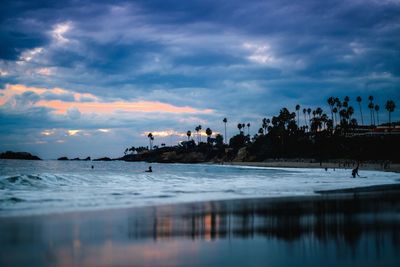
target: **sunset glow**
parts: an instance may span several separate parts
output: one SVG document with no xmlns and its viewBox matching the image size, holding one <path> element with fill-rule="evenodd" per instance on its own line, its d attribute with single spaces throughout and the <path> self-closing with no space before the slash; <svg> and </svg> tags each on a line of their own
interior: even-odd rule
<svg viewBox="0 0 400 267">
<path fill-rule="evenodd" d="M 74 98 L 74 102 L 68 102 L 61 100 L 40 100 L 34 103 L 34 106 L 40 107 L 44 107 L 52 109 L 54 114 L 62 115 L 66 113 L 69 108 L 77 108 L 80 112 L 87 113 L 95 113 L 110 114 L 117 111 L 129 112 L 158 113 L 187 113 L 192 114 L 196 113 L 203 114 L 209 114 L 214 111 L 210 109 L 198 109 L 187 106 L 176 106 L 169 104 L 156 101 L 147 101 L 143 100 L 139 101 L 114 101 L 108 102 L 104 101 L 100 102 L 98 97 L 88 93 L 79 93 L 73 92 L 60 88 L 56 88 L 50 89 L 34 87 L 27 87 L 21 84 L 13 85 L 8 84 L 0 99 L 0 106 L 12 101 L 14 97 L 29 92 L 35 93 L 39 96 L 44 96 L 50 93 L 54 95 L 55 97 L 70 94 Z M 83 101 L 86 99 L 91 100 L 87 102 Z"/>
</svg>

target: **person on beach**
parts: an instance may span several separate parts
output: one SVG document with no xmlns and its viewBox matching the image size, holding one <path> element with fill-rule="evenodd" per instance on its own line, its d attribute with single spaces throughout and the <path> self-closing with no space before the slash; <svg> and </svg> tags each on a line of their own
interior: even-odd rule
<svg viewBox="0 0 400 267">
<path fill-rule="evenodd" d="M 360 177 L 358 173 L 359 165 L 359 163 L 357 163 L 357 167 L 352 170 L 352 177 L 355 178 L 356 178 L 356 174 L 359 178 Z"/>
<path fill-rule="evenodd" d="M 149 166 L 148 170 L 144 171 L 147 172 L 152 172 L 152 168 L 153 167 Z"/>
</svg>

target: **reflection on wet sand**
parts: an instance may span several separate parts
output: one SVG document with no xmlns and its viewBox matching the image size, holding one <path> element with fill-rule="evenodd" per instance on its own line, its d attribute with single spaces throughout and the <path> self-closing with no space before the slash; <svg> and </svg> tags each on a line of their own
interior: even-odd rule
<svg viewBox="0 0 400 267">
<path fill-rule="evenodd" d="M 7 266 L 104 266 L 121 265 L 152 266 L 156 265 L 179 266 L 193 265 L 194 258 L 198 265 L 218 266 L 222 263 L 227 263 L 231 266 L 240 266 L 244 256 L 246 265 L 259 265 L 271 260 L 284 266 L 308 258 L 308 266 L 316 266 L 328 259 L 332 265 L 342 264 L 356 266 L 371 266 L 384 263 L 385 266 L 398 265 L 397 253 L 400 248 L 400 219 L 398 214 L 400 199 L 398 194 L 392 194 L 355 197 L 326 197 L 279 199 L 223 201 L 119 210 L 12 218 L 0 218 L 0 266 Z"/>
</svg>

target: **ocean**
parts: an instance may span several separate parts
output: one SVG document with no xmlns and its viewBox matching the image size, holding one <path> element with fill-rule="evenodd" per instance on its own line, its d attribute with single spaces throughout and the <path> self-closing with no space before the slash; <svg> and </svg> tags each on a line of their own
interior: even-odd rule
<svg viewBox="0 0 400 267">
<path fill-rule="evenodd" d="M 301 196 L 314 195 L 316 190 L 326 190 L 385 184 L 398 183 L 400 177 L 399 173 L 360 170 L 361 178 L 351 178 L 351 169 L 330 169 L 326 171 L 322 169 L 269 168 L 203 164 L 157 164 L 153 163 L 112 161 L 108 162 L 46 160 L 42 161 L 0 160 L 0 217 L 27 215 L 59 213 L 71 211 L 93 210 L 130 207 L 134 207 L 203 201 L 247 198 Z M 151 165 L 153 169 L 152 173 L 144 172 Z"/>
</svg>

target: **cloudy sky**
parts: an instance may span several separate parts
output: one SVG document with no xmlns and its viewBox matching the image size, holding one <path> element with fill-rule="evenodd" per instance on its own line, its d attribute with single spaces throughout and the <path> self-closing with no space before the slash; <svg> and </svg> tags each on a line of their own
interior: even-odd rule
<svg viewBox="0 0 400 267">
<path fill-rule="evenodd" d="M 238 122 L 251 123 L 251 132 L 255 133 L 260 126 L 262 118 L 275 115 L 282 106 L 293 110 L 296 104 L 306 107 L 328 109 L 326 102 L 328 96 L 350 97 L 350 104 L 356 107 L 355 96 L 362 95 L 365 114 L 367 111 L 367 96 L 374 95 L 376 104 L 381 105 L 380 120 L 388 120 L 384 105 L 389 98 L 400 104 L 400 0 L 314 0 L 294 1 L 278 0 L 220 1 L 216 0 L 170 1 L 77 1 L 33 1 L 7 0 L 1 2 L 0 17 L 0 150 L 28 151 L 48 159 L 65 155 L 71 157 L 120 156 L 128 146 L 147 145 L 146 132 L 154 132 L 156 144 L 164 143 L 168 145 L 184 139 L 187 130 L 194 130 L 196 125 L 222 132 L 224 116 L 228 118 L 228 136 L 234 134 Z M 396 120 L 400 119 L 398 107 L 393 115 Z"/>
</svg>

